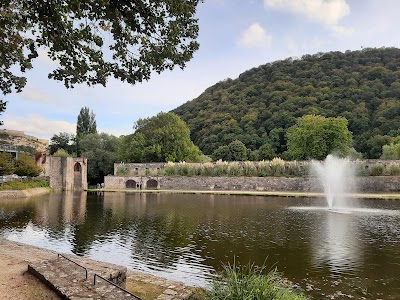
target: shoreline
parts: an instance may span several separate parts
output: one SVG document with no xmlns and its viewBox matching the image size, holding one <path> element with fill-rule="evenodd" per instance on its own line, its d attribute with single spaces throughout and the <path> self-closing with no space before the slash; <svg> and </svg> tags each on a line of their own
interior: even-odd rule
<svg viewBox="0 0 400 300">
<path fill-rule="evenodd" d="M 172 190 L 160 189 L 148 190 L 140 189 L 142 190 L 130 189 L 87 189 L 88 192 L 107 192 L 140 193 L 149 193 L 182 194 L 199 194 L 222 195 L 230 195 L 253 196 L 280 197 L 310 198 L 324 197 L 324 193 L 308 192 L 275 191 L 231 190 Z M 400 193 L 360 193 L 344 194 L 348 198 L 368 199 L 385 200 L 400 200 Z"/>
<path fill-rule="evenodd" d="M 34 188 L 19 190 L 0 190 L 0 199 L 7 198 L 26 198 L 28 197 L 41 195 L 49 193 L 52 191 L 51 188 L 45 187 L 40 187 L 38 188 Z"/>
<path fill-rule="evenodd" d="M 7 265 L 0 274 L 5 273 L 0 276 L 0 299 L 5 299 L 9 296 L 13 299 L 19 300 L 26 299 L 60 299 L 49 287 L 27 272 L 28 268 L 28 264 L 47 260 L 52 257 L 57 257 L 57 251 L 52 250 L 10 240 L 0 237 L 0 258 L 1 263 Z M 195 288 L 181 283 L 160 277 L 141 271 L 127 268 L 127 274 L 126 285 L 128 286 L 133 284 L 141 286 L 140 290 L 152 289 L 157 291 L 150 299 L 161 300 L 184 299 L 194 292 Z M 76 256 L 76 261 L 87 265 L 102 266 L 119 266 L 114 264 L 80 256 Z M 16 281 L 22 288 L 13 290 L 10 296 L 7 286 Z M 32 297 L 33 295 L 38 297 Z M 66 254 L 71 255 L 71 253 Z"/>
</svg>

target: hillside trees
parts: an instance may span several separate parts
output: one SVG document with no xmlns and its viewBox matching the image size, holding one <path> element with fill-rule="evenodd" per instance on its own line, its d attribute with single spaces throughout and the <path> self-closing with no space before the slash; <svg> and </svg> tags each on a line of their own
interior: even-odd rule
<svg viewBox="0 0 400 300">
<path fill-rule="evenodd" d="M 182 105 L 174 110 L 189 126 L 192 140 L 205 154 L 210 155 L 221 146 L 226 146 L 234 140 L 239 140 L 250 150 L 255 151 L 265 144 L 271 145 L 278 156 L 282 156 L 287 149 L 286 130 L 295 124 L 297 118 L 307 115 L 320 115 L 326 117 L 345 117 L 348 121 L 348 128 L 353 134 L 353 147 L 366 158 L 377 158 L 382 154 L 382 143 L 376 147 L 375 142 L 386 136 L 391 137 L 399 135 L 400 121 L 400 48 L 381 48 L 356 51 L 321 53 L 313 55 L 305 55 L 300 59 L 287 59 L 266 64 L 242 73 L 237 79 L 221 81 L 205 90 L 199 97 Z"/>
<path fill-rule="evenodd" d="M 194 145 L 190 139 L 190 132 L 186 124 L 174 113 L 160 113 L 154 117 L 143 119 L 139 119 L 134 126 L 136 130 L 133 134 L 126 136 L 120 138 L 117 152 L 119 160 L 127 162 L 165 162 L 170 161 L 174 162 L 183 161 L 192 162 L 199 161 L 201 157 L 201 151 Z"/>
<path fill-rule="evenodd" d="M 334 118 L 326 118 L 322 116 L 307 115 L 297 119 L 296 124 L 289 128 L 286 133 L 287 137 L 288 152 L 288 156 L 295 160 L 314 159 L 323 160 L 330 154 L 334 153 L 338 155 L 345 156 L 351 153 L 352 135 L 347 127 L 348 123 L 346 119 L 342 117 Z"/>
</svg>

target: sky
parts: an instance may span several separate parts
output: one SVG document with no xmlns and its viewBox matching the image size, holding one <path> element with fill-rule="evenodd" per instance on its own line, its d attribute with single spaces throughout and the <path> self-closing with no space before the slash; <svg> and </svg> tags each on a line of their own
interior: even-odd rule
<svg viewBox="0 0 400 300">
<path fill-rule="evenodd" d="M 72 89 L 66 89 L 62 83 L 47 78 L 47 74 L 58 65 L 47 57 L 45 51 L 39 51 L 39 57 L 34 61 L 33 69 L 26 73 L 28 82 L 22 93 L 7 95 L 1 99 L 8 101 L 6 110 L 0 117 L 4 122 L 2 129 L 20 130 L 37 137 L 47 139 L 60 132 L 75 133 L 77 116 L 82 107 L 88 107 L 95 113 L 98 131 L 113 134 L 117 136 L 133 133 L 133 124 L 140 118 L 150 117 L 162 112 L 167 112 L 197 97 L 207 88 L 227 78 L 235 79 L 246 70 L 274 61 L 320 52 L 358 50 L 369 47 L 400 47 L 400 19 L 398 15 L 400 8 L 400 1 L 396 0 L 206 0 L 198 5 L 197 16 L 199 20 L 199 49 L 183 71 L 179 68 L 159 74 L 153 74 L 150 80 L 140 84 L 132 85 L 111 79 L 105 87 L 80 85 Z"/>
</svg>

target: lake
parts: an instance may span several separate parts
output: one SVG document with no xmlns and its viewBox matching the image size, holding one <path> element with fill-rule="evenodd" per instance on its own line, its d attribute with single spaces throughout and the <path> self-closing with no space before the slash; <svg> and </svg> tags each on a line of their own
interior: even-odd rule
<svg viewBox="0 0 400 300">
<path fill-rule="evenodd" d="M 78 255 L 122 265 L 192 285 L 205 286 L 215 270 L 221 270 L 221 264 L 235 261 L 244 264 L 252 262 L 258 265 L 266 264 L 268 270 L 276 267 L 283 275 L 299 285 L 315 298 L 331 297 L 335 298 L 400 299 L 400 201 L 378 200 L 349 200 L 349 206 L 363 208 L 350 214 L 333 213 L 321 208 L 326 206 L 324 199 L 247 196 L 111 193 L 100 194 L 72 193 L 52 193 L 48 195 L 26 199 L 0 199 L 0 237 L 54 250 Z"/>
</svg>

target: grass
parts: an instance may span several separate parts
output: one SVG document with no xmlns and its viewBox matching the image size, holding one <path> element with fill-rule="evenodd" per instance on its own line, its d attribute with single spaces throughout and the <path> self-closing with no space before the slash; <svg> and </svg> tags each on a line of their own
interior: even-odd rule
<svg viewBox="0 0 400 300">
<path fill-rule="evenodd" d="M 142 281 L 132 280 L 127 280 L 126 285 L 126 289 L 135 295 L 139 297 L 144 300 L 154 300 L 164 292 L 165 288 L 154 284 L 148 283 Z"/>
<path fill-rule="evenodd" d="M 49 183 L 47 180 L 40 178 L 26 178 L 28 179 L 23 179 L 11 180 L 4 182 L 0 184 L 0 190 L 22 190 L 32 188 L 45 187 L 49 187 Z"/>
<path fill-rule="evenodd" d="M 279 275 L 275 269 L 266 273 L 265 267 L 258 267 L 253 264 L 243 265 L 244 266 L 233 264 L 224 265 L 223 274 L 216 276 L 211 285 L 211 288 L 206 290 L 200 290 L 190 297 L 191 300 L 267 300 L 271 299 L 278 300 L 304 300 L 309 299 L 306 295 L 290 282 Z"/>
</svg>

